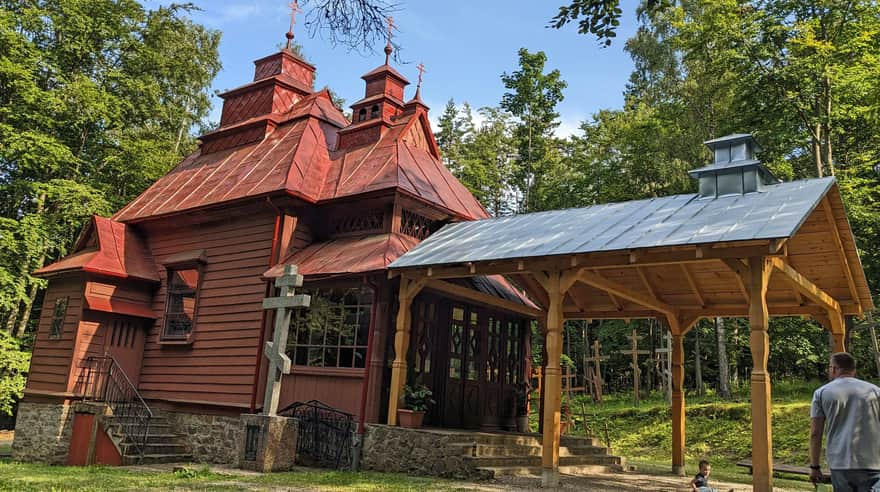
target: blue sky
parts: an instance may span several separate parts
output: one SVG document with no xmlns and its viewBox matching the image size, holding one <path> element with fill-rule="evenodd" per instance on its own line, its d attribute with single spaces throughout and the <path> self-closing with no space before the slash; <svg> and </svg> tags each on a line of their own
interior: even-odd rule
<svg viewBox="0 0 880 492">
<path fill-rule="evenodd" d="M 416 65 L 421 62 L 426 66 L 421 98 L 431 107 L 431 117 L 435 122 L 449 98 L 459 103 L 467 101 L 475 108 L 498 104 L 504 91 L 499 75 L 517 69 L 517 49 L 544 50 L 548 57 L 547 69 L 559 69 L 568 86 L 559 109 L 562 123 L 557 133 L 564 135 L 577 131 L 578 125 L 602 108 L 621 108 L 623 91 L 633 64 L 623 49 L 623 43 L 635 30 L 634 1 L 624 0 L 624 19 L 616 41 L 610 48 L 600 48 L 593 37 L 577 34 L 574 24 L 559 30 L 544 27 L 565 0 L 524 1 L 520 0 L 492 0 L 450 1 L 400 0 L 400 11 L 394 15 L 398 30 L 395 38 L 402 47 L 401 58 L 404 63 L 395 67 L 412 82 L 406 97 L 413 95 L 417 78 Z M 223 68 L 211 88 L 223 91 L 252 81 L 254 60 L 275 52 L 284 43 L 289 20 L 286 0 L 194 0 L 203 11 L 193 14 L 194 20 L 223 33 L 219 51 Z M 320 37 L 310 38 L 304 28 L 297 26 L 295 39 L 303 46 L 305 55 L 317 68 L 316 88 L 328 85 L 350 104 L 363 96 L 364 86 L 360 76 L 384 62 L 384 53 L 362 54 L 340 46 L 334 47 Z M 218 120 L 222 99 L 214 97 L 213 120 Z M 146 7 L 151 8 L 166 1 L 147 0 Z"/>
</svg>

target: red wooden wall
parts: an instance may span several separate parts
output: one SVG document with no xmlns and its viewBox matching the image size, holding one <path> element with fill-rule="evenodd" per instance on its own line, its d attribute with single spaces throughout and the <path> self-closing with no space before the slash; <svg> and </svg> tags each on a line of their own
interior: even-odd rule
<svg viewBox="0 0 880 492">
<path fill-rule="evenodd" d="M 264 205 L 245 215 L 214 222 L 167 229 L 169 221 L 162 221 L 166 228 L 148 227 L 146 236 L 163 281 L 153 300 L 153 310 L 159 317 L 147 336 L 139 388 L 144 397 L 194 403 L 211 403 L 242 407 L 249 407 L 259 338 L 265 283 L 260 277 L 269 264 L 276 213 Z M 162 263 L 175 255 L 194 250 L 204 250 L 207 259 L 201 281 L 192 343 L 188 345 L 167 345 L 160 342 L 165 300 L 166 272 Z"/>
<path fill-rule="evenodd" d="M 55 278 L 50 283 L 45 295 L 39 322 L 27 385 L 27 389 L 32 390 L 63 393 L 69 391 L 69 382 L 73 380 L 75 371 L 71 367 L 71 362 L 78 323 L 81 317 L 83 292 L 83 277 L 78 275 Z M 68 303 L 60 338 L 56 339 L 49 338 L 56 298 L 69 297 Z"/>
</svg>

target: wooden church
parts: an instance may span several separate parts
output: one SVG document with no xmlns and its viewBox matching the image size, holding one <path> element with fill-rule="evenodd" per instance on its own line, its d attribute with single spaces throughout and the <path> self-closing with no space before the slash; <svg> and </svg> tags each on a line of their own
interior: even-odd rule
<svg viewBox="0 0 880 492">
<path fill-rule="evenodd" d="M 121 386 L 116 397 L 144 403 L 155 420 L 153 429 L 166 425 L 185 435 L 187 459 L 234 463 L 240 415 L 261 412 L 268 364 L 262 348 L 272 338 L 273 313 L 262 308 L 285 264 L 296 265 L 306 281 L 301 290 L 311 295 L 311 306 L 297 313 L 291 322 L 286 353 L 293 364 L 281 387 L 280 406 L 314 399 L 349 413 L 362 422 L 386 422 L 400 278 L 389 278 L 387 265 L 447 223 L 487 218 L 487 211 L 443 165 L 418 88 L 407 102 L 407 79 L 389 64 L 390 44 L 383 64 L 364 75 L 365 96 L 352 105 L 352 122 L 334 104 L 328 90 L 314 90 L 315 67 L 287 49 L 255 61 L 253 81 L 221 94 L 224 101 L 219 129 L 201 136 L 199 148 L 112 217 L 92 217 L 70 255 L 34 273 L 48 281 L 25 396 L 20 402 L 13 454 L 19 459 L 60 463 L 117 462 L 90 448 L 88 458 L 80 456 L 88 446 L 88 417 L 73 410 L 78 402 L 108 388 L 111 378 Z M 509 429 L 514 426 L 515 386 L 527 377 L 530 324 L 541 312 L 502 276 L 481 276 L 428 284 L 412 302 L 407 379 L 430 386 L 436 402 L 427 416 L 426 425 L 462 429 Z"/>
</svg>

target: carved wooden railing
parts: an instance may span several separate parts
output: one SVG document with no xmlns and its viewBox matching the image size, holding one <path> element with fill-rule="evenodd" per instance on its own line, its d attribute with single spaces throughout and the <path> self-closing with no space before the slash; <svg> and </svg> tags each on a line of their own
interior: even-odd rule
<svg viewBox="0 0 880 492">
<path fill-rule="evenodd" d="M 88 357 L 82 362 L 79 380 L 79 392 L 82 396 L 84 401 L 93 401 L 106 403 L 110 409 L 122 435 L 129 438 L 130 443 L 134 445 L 140 463 L 145 453 L 150 424 L 153 414 L 125 372 L 113 357 L 106 355 L 101 357 L 93 356 Z"/>
</svg>

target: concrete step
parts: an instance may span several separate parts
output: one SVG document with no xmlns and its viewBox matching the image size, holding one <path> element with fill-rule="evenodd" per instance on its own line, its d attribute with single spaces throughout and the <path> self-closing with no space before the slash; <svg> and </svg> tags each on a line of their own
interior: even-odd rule
<svg viewBox="0 0 880 492">
<path fill-rule="evenodd" d="M 458 434 L 454 438 L 456 442 L 465 443 L 472 443 L 488 445 L 511 445 L 534 446 L 541 446 L 543 437 L 540 434 L 504 433 L 463 432 Z M 601 446 L 600 442 L 594 438 L 575 436 L 563 436 L 561 439 L 561 445 L 566 446 Z"/>
<path fill-rule="evenodd" d="M 467 456 L 484 457 L 531 456 L 541 456 L 543 447 L 539 445 L 512 445 L 490 444 L 468 443 L 456 443 L 455 446 L 460 446 L 462 450 L 462 454 Z M 560 456 L 589 456 L 602 455 L 607 453 L 607 449 L 600 446 L 579 445 L 577 446 L 560 446 Z"/>
<path fill-rule="evenodd" d="M 503 476 L 541 476 L 543 471 L 542 466 L 494 466 L 492 467 L 479 467 L 478 471 L 484 473 L 492 478 Z M 563 474 L 578 475 L 585 475 L 601 473 L 610 473 L 623 471 L 623 467 L 619 465 L 559 465 L 559 472 Z"/>
</svg>

